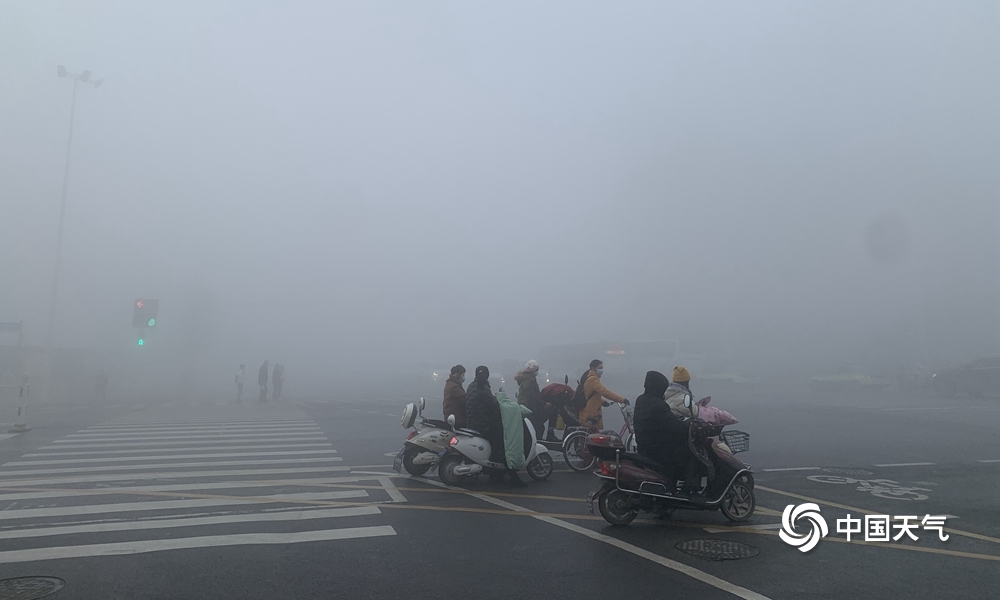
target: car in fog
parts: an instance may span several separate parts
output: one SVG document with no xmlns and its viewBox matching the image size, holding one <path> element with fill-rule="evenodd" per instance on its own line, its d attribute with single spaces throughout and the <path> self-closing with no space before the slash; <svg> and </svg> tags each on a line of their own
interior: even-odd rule
<svg viewBox="0 0 1000 600">
<path fill-rule="evenodd" d="M 959 394 L 966 394 L 974 397 L 1000 394 L 1000 356 L 987 356 L 976 359 L 957 368 L 939 372 L 932 376 L 932 385 L 934 390 L 945 397 L 953 397 Z"/>
<path fill-rule="evenodd" d="M 854 393 L 878 391 L 882 391 L 890 387 L 891 383 L 889 380 L 869 375 L 857 366 L 846 366 L 840 368 L 835 374 L 813 377 L 810 382 L 811 390 L 818 392 L 845 392 Z"/>
</svg>

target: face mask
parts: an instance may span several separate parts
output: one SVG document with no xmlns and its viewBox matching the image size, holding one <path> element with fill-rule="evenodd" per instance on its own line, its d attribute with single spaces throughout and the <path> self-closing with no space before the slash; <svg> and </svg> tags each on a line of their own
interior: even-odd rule
<svg viewBox="0 0 1000 600">
<path fill-rule="evenodd" d="M 466 381 L 466 377 L 465 374 L 462 374 L 459 379 L 460 384 L 461 383 L 463 383 Z"/>
<path fill-rule="evenodd" d="M 603 368 L 599 368 L 595 370 L 597 371 L 596 372 L 599 377 L 603 375 L 604 370 Z"/>
</svg>

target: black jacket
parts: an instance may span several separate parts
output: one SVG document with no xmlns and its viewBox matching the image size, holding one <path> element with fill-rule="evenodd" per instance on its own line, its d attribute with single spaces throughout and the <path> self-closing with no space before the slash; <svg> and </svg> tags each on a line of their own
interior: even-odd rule
<svg viewBox="0 0 1000 600">
<path fill-rule="evenodd" d="M 466 419 L 469 428 L 479 432 L 481 436 L 491 443 L 491 461 L 501 463 L 505 463 L 504 441 L 502 419 L 498 401 L 492 392 L 488 380 L 474 380 L 468 387 L 466 394 Z"/>
<path fill-rule="evenodd" d="M 666 466 L 684 466 L 690 457 L 687 442 L 688 426 L 672 412 L 670 407 L 664 399 L 664 394 L 669 384 L 667 377 L 660 372 L 651 371 L 646 374 L 645 385 L 645 392 L 636 399 L 633 424 L 639 453 L 654 459 Z"/>
<path fill-rule="evenodd" d="M 469 385 L 466 394 L 466 420 L 468 427 L 486 435 L 501 424 L 499 405 L 491 390 L 488 380 L 481 381 L 476 380 Z"/>
</svg>

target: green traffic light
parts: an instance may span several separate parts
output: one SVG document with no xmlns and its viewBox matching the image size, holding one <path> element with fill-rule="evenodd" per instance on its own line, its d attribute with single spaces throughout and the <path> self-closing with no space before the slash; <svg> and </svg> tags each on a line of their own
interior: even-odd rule
<svg viewBox="0 0 1000 600">
<path fill-rule="evenodd" d="M 140 338 L 137 343 L 138 346 L 143 346 L 144 344 L 144 340 Z"/>
<path fill-rule="evenodd" d="M 156 326 L 155 325 L 156 322 L 155 319 L 150 318 L 147 325 L 150 327 Z"/>
</svg>

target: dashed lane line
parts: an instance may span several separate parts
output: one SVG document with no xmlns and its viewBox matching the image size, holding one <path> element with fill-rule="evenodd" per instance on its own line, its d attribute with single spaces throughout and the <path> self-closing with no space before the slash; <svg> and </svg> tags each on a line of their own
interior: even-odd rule
<svg viewBox="0 0 1000 600">
<path fill-rule="evenodd" d="M 795 471 L 818 470 L 822 469 L 819 467 L 790 467 L 786 468 L 777 468 L 763 469 L 763 471 L 768 472 L 774 472 Z"/>
<path fill-rule="evenodd" d="M 891 463 L 875 464 L 872 466 L 879 467 L 898 467 L 921 466 L 933 466 L 937 463 L 927 462 L 915 462 L 911 463 Z"/>
</svg>

